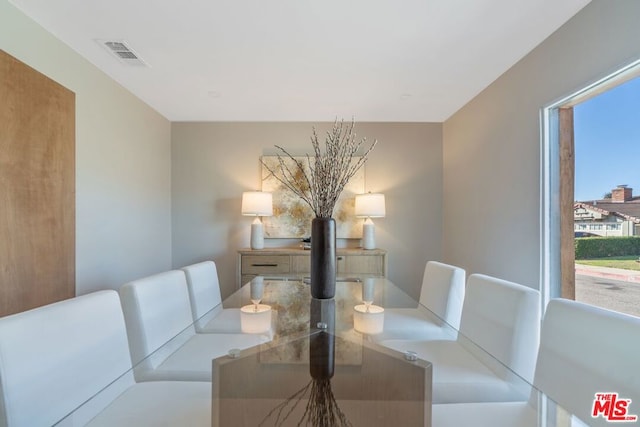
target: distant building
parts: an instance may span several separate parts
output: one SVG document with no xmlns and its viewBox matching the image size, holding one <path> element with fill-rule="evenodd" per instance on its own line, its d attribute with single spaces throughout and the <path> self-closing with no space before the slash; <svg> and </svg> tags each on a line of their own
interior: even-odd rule
<svg viewBox="0 0 640 427">
<path fill-rule="evenodd" d="M 591 201 L 574 202 L 574 230 L 577 236 L 583 235 L 608 236 L 627 236 L 640 235 L 640 197 L 633 197 L 632 189 L 625 185 L 621 185 L 611 191 L 611 198 Z"/>
</svg>

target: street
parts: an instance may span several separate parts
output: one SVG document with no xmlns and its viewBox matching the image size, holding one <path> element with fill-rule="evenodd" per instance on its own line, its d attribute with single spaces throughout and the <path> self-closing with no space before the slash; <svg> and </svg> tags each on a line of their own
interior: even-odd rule
<svg viewBox="0 0 640 427">
<path fill-rule="evenodd" d="M 576 274 L 576 300 L 640 317 L 640 283 L 626 282 L 603 277 L 591 276 Z"/>
</svg>

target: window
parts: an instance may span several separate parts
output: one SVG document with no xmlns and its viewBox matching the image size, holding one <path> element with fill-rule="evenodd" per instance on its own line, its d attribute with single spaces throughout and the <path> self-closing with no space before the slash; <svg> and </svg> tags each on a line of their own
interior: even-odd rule
<svg viewBox="0 0 640 427">
<path fill-rule="evenodd" d="M 542 116 L 542 129 L 543 133 L 541 174 L 542 178 L 542 202 L 541 206 L 542 232 L 541 288 L 543 295 L 543 305 L 551 298 L 562 297 L 576 299 L 576 291 L 574 230 L 588 230 L 600 235 L 620 236 L 626 230 L 640 230 L 639 226 L 624 226 L 620 223 L 592 223 L 580 224 L 575 222 L 573 206 L 575 199 L 574 189 L 575 169 L 575 149 L 574 132 L 575 114 L 574 107 L 611 89 L 636 79 L 640 88 L 640 79 L 635 78 L 640 75 L 640 60 L 629 66 L 544 109 Z M 635 307 L 638 313 L 632 313 L 640 316 L 640 297 Z M 601 298 L 595 301 L 590 303 L 599 304 Z M 622 184 L 617 181 L 614 185 Z M 633 125 L 637 126 L 637 119 Z"/>
</svg>

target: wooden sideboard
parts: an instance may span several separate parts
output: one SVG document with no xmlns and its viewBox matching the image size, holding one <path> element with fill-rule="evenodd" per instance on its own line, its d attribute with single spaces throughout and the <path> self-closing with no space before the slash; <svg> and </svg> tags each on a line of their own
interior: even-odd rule
<svg viewBox="0 0 640 427">
<path fill-rule="evenodd" d="M 245 249 L 238 251 L 238 264 L 237 283 L 239 287 L 248 282 L 257 275 L 308 275 L 310 271 L 310 251 L 297 248 L 270 248 L 257 250 Z M 370 274 L 382 276 L 386 276 L 387 268 L 386 250 L 381 249 L 365 250 L 360 248 L 348 249 L 337 249 L 337 274 L 341 275 L 356 274 Z"/>
</svg>

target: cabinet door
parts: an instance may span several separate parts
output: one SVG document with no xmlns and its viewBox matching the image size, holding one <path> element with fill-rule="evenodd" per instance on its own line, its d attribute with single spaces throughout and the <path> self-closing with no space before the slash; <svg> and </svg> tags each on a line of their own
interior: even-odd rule
<svg viewBox="0 0 640 427">
<path fill-rule="evenodd" d="M 363 274 L 384 275 L 384 263 L 382 255 L 345 255 L 340 257 L 342 260 L 338 259 L 338 274 Z"/>
<path fill-rule="evenodd" d="M 291 268 L 290 270 L 292 274 L 310 274 L 310 252 L 302 255 L 291 255 Z"/>
</svg>

